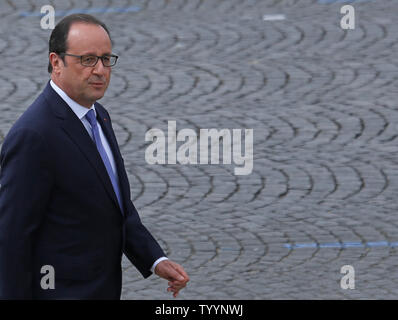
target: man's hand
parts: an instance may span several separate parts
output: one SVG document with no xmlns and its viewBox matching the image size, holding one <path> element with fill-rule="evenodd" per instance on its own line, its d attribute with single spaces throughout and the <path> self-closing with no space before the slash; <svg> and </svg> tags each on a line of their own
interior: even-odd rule
<svg viewBox="0 0 398 320">
<path fill-rule="evenodd" d="M 169 281 L 168 284 L 169 286 L 167 290 L 169 292 L 173 292 L 174 299 L 176 298 L 180 290 L 185 287 L 190 278 L 188 276 L 181 265 L 169 260 L 164 260 L 157 264 L 155 269 L 155 273 L 160 277 L 165 279 Z"/>
</svg>

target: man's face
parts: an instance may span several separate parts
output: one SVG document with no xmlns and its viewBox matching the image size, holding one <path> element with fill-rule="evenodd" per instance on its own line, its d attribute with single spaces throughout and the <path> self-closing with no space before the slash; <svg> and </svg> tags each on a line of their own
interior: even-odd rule
<svg viewBox="0 0 398 320">
<path fill-rule="evenodd" d="M 59 57 L 54 54 L 53 61 L 53 71 L 52 78 L 66 93 L 71 99 L 84 106 L 89 108 L 97 100 L 103 97 L 109 84 L 111 73 L 111 67 L 104 67 L 100 58 L 94 67 L 89 67 L 81 65 L 79 57 L 64 56 L 65 65 Z M 112 47 L 110 39 L 106 31 L 100 25 L 81 23 L 73 23 L 70 28 L 67 40 L 67 53 L 77 55 L 92 55 L 101 56 L 111 54 Z"/>
</svg>

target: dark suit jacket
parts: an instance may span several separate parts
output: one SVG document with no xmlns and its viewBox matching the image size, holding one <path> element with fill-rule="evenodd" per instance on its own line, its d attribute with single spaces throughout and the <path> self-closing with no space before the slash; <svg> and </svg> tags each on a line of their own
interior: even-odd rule
<svg viewBox="0 0 398 320">
<path fill-rule="evenodd" d="M 160 257 L 166 255 L 142 223 L 130 197 L 130 188 L 122 157 L 120 153 L 108 113 L 98 102 L 95 106 L 99 121 L 113 153 L 118 172 L 124 207 L 124 215 L 120 209 L 105 167 L 93 141 L 78 117 L 48 83 L 44 91 L 14 124 L 5 139 L 0 156 L 1 171 L 0 180 L 0 299 L 119 299 L 121 292 L 121 258 L 123 252 L 144 277 L 148 277 L 153 263 Z M 45 265 L 53 265 L 55 273 L 55 289 L 43 290 L 39 282 L 47 273 L 41 274 L 41 268 Z"/>
</svg>

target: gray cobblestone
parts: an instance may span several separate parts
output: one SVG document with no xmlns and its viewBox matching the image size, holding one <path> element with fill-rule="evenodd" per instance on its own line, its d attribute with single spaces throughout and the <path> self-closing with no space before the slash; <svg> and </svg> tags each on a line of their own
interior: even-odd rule
<svg viewBox="0 0 398 320">
<path fill-rule="evenodd" d="M 110 112 L 131 183 L 131 194 L 144 222 L 172 258 L 184 265 L 191 277 L 191 282 L 181 295 L 181 299 L 395 299 L 398 293 L 397 248 L 390 247 L 332 248 L 285 248 L 284 244 L 398 241 L 397 201 L 398 179 L 397 161 L 398 114 L 396 105 L 398 29 L 395 23 L 398 8 L 394 0 L 353 2 L 357 15 L 356 30 L 342 31 L 339 26 L 341 4 L 322 4 L 315 0 L 238 0 L 210 1 L 158 0 L 54 1 L 55 10 L 137 7 L 137 12 L 112 12 L 95 14 L 109 26 L 115 43 L 114 50 L 120 57 L 107 94 L 101 101 Z M 11 0 L 0 3 L 0 54 L 2 58 L 0 81 L 0 136 L 1 142 L 12 124 L 43 88 L 47 80 L 47 43 L 50 31 L 41 29 L 39 16 L 21 16 L 27 12 L 37 14 L 46 1 Z M 198 132 L 202 128 L 254 128 L 254 169 L 250 176 L 235 176 L 230 165 L 148 165 L 145 160 L 145 132 L 154 127 L 167 131 L 167 120 L 177 121 L 177 129 L 190 128 Z M 124 257 L 122 299 L 170 299 L 165 283 L 155 276 L 144 280 Z M 356 290 L 340 289 L 340 267 L 346 264 L 354 265 L 356 272 Z M 284 14 L 287 19 L 280 21 L 262 21 L 263 14 Z"/>
</svg>

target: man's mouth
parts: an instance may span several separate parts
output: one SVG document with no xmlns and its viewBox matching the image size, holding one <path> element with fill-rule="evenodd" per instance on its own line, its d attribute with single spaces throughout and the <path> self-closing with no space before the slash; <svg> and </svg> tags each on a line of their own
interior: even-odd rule
<svg viewBox="0 0 398 320">
<path fill-rule="evenodd" d="M 101 87 L 105 85 L 105 83 L 101 82 L 92 82 L 90 83 L 89 84 L 96 87 Z"/>
</svg>

